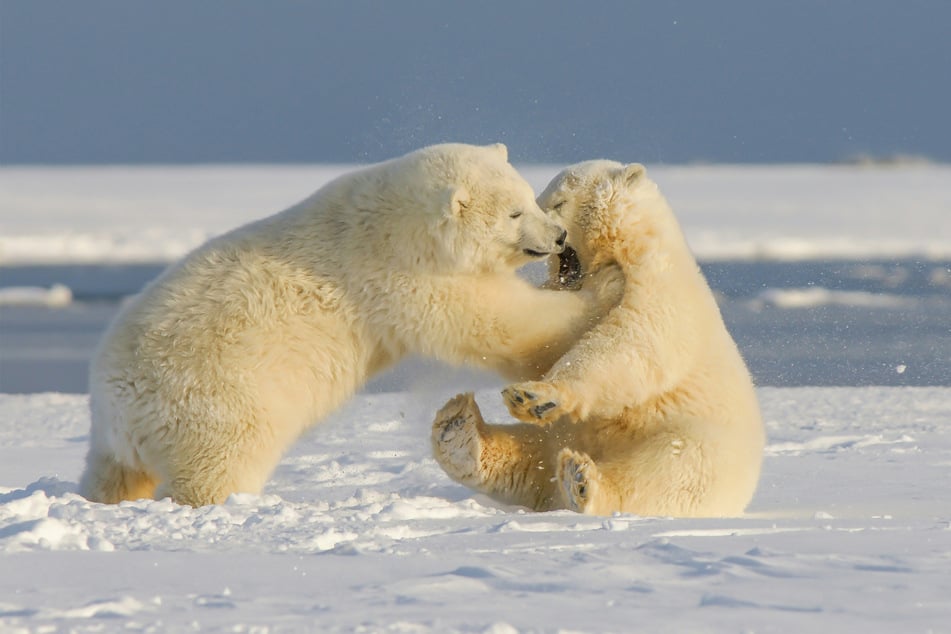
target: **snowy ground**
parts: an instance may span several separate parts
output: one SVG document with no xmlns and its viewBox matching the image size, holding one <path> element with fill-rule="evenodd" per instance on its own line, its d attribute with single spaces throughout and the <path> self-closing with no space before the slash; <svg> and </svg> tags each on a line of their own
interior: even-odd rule
<svg viewBox="0 0 951 634">
<path fill-rule="evenodd" d="M 110 631 L 675 632 L 951 632 L 951 375 L 947 372 L 951 296 L 951 166 L 899 166 L 660 167 L 650 170 L 670 197 L 694 248 L 706 261 L 738 340 L 781 377 L 784 365 L 795 370 L 797 383 L 849 384 L 842 367 L 884 366 L 883 374 L 864 373 L 866 383 L 917 376 L 922 387 L 759 388 L 769 437 L 761 485 L 747 516 L 726 521 L 627 517 L 591 518 L 564 512 L 537 514 L 498 505 L 448 480 L 429 456 L 429 428 L 434 411 L 455 392 L 479 387 L 478 400 L 489 418 L 504 419 L 497 387 L 466 373 L 432 375 L 411 364 L 303 437 L 281 464 L 263 496 L 236 496 L 225 505 L 191 510 L 164 501 L 93 505 L 74 495 L 89 432 L 86 394 L 0 394 L 0 632 Z M 142 283 L 135 262 L 168 261 L 213 234 L 292 203 L 344 168 L 304 167 L 99 168 L 0 168 L 0 366 L 0 378 L 32 368 L 39 377 L 71 363 L 80 367 L 88 348 L 62 344 L 62 329 L 92 341 L 121 296 Z M 539 189 L 557 169 L 531 166 L 523 171 Z M 799 315 L 764 329 L 765 315 Z M 40 351 L 46 365 L 26 364 Z M 77 262 L 87 267 L 59 278 Z M 808 365 L 824 353 L 829 364 Z M 914 374 L 924 360 L 931 373 Z"/>
<path fill-rule="evenodd" d="M 594 518 L 563 512 L 536 514 L 499 506 L 449 481 L 431 459 L 427 440 L 432 412 L 444 395 L 363 395 L 300 442 L 283 462 L 263 496 L 237 496 L 224 506 L 189 509 L 163 501 L 126 503 L 114 508 L 88 503 L 73 493 L 85 446 L 87 397 L 75 395 L 1 396 L 0 406 L 0 631 L 54 626 L 74 631 L 183 629 L 285 631 L 510 632 L 514 631 L 657 632 L 745 631 L 910 632 L 947 631 L 951 609 L 951 510 L 947 473 L 951 460 L 951 388 L 767 388 L 760 391 L 769 437 L 762 483 L 747 518 L 725 520 L 680 520 L 632 517 Z M 496 418 L 503 416 L 498 392 L 486 391 L 478 398 Z"/>
</svg>

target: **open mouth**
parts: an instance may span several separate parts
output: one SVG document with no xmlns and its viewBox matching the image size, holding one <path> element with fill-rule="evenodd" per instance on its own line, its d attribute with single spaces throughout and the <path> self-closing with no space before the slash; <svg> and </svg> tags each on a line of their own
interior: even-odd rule
<svg viewBox="0 0 951 634">
<path fill-rule="evenodd" d="M 571 247 L 566 245 L 564 251 L 559 254 L 558 284 L 564 288 L 571 289 L 580 289 L 583 276 L 582 268 L 576 251 Z"/>
<path fill-rule="evenodd" d="M 550 254 L 547 252 L 542 252 L 530 249 L 524 249 L 523 252 L 527 255 L 534 258 L 542 258 Z"/>
</svg>

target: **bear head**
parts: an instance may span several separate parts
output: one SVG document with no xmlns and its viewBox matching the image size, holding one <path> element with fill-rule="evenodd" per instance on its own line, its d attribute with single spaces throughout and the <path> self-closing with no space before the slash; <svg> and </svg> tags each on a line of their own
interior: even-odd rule
<svg viewBox="0 0 951 634">
<path fill-rule="evenodd" d="M 614 263 L 626 264 L 637 260 L 650 248 L 654 233 L 651 215 L 656 208 L 659 195 L 656 185 L 647 177 L 645 167 L 638 163 L 626 164 L 605 160 L 593 160 L 572 165 L 556 175 L 537 199 L 539 206 L 565 225 L 568 232 L 568 247 L 559 256 L 549 260 L 550 283 L 563 287 L 574 288 L 580 286 L 584 274 L 591 273 L 606 265 Z"/>
<path fill-rule="evenodd" d="M 416 235 L 410 237 L 417 252 L 414 257 L 417 262 L 426 262 L 441 272 L 485 272 L 510 270 L 560 252 L 564 249 L 567 233 L 562 225 L 538 206 L 533 189 L 508 161 L 507 148 L 501 144 L 478 146 L 462 144 L 441 144 L 420 149 L 398 161 L 405 187 L 399 194 L 405 199 L 398 207 L 411 210 L 404 221 L 415 226 Z M 423 217 L 422 225 L 415 221 Z"/>
</svg>

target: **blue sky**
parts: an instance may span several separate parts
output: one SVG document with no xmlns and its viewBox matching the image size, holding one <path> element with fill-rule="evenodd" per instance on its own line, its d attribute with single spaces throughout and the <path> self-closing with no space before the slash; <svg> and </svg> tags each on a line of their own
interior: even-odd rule
<svg viewBox="0 0 951 634">
<path fill-rule="evenodd" d="M 454 2 L 449 0 L 304 2 L 225 0 L 190 2 L 1 0 L 0 5 L 0 163 L 364 162 L 384 159 L 427 144 L 444 141 L 505 142 L 514 161 L 561 163 L 600 157 L 657 163 L 710 162 L 831 162 L 863 154 L 880 158 L 902 153 L 951 162 L 951 2 L 916 0 L 685 1 L 653 2 L 579 0 Z"/>
</svg>

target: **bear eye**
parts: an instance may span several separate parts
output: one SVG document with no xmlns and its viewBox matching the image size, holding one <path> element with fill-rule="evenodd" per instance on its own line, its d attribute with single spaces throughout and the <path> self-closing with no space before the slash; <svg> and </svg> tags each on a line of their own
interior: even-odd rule
<svg viewBox="0 0 951 634">
<path fill-rule="evenodd" d="M 517 211 L 510 214 L 510 218 L 515 219 L 519 218 L 524 213 L 521 211 Z"/>
<path fill-rule="evenodd" d="M 553 205 L 553 210 L 558 211 L 559 211 L 563 208 L 566 203 L 566 201 L 562 201 Z"/>
</svg>

